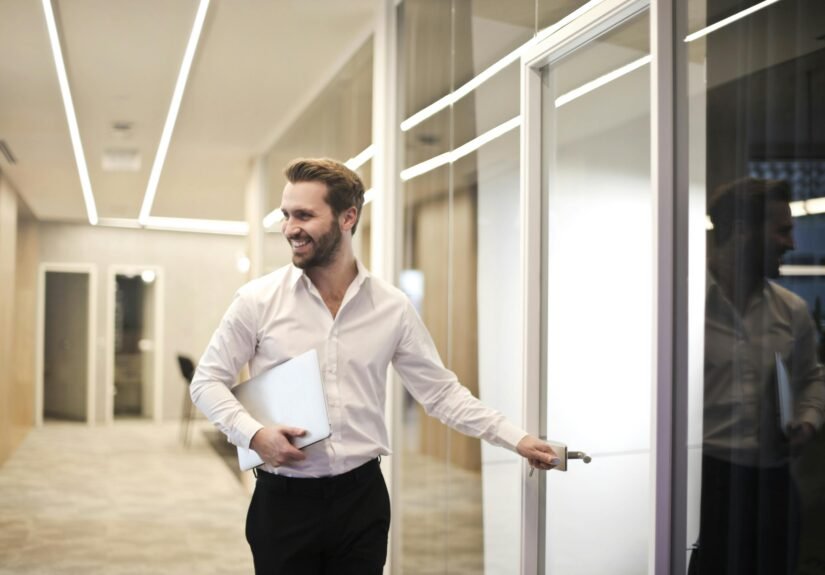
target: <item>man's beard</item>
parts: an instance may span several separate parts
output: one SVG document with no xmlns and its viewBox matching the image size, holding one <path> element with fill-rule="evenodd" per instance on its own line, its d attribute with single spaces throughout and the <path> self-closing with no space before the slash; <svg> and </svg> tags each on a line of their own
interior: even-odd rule
<svg viewBox="0 0 825 575">
<path fill-rule="evenodd" d="M 293 254 L 293 264 L 300 269 L 307 269 L 327 266 L 334 260 L 340 248 L 342 238 L 342 234 L 337 221 L 333 221 L 330 230 L 315 240 L 311 239 L 313 246 L 312 252 L 305 260 Z"/>
</svg>

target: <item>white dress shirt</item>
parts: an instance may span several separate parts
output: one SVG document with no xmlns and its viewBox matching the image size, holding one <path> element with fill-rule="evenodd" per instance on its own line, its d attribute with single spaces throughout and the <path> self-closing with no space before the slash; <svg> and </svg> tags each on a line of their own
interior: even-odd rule
<svg viewBox="0 0 825 575">
<path fill-rule="evenodd" d="M 822 370 L 817 360 L 815 328 L 804 300 L 792 292 L 769 280 L 749 298 L 746 311 L 742 315 L 727 298 L 713 276 L 708 274 L 706 304 L 704 378 L 704 449 L 706 454 L 744 466 L 775 467 L 787 463 L 789 455 L 788 443 L 781 430 L 776 385 L 776 352 L 780 354 L 789 374 L 794 403 L 794 417 L 797 422 L 808 422 L 816 428 L 821 427 L 825 413 L 825 383 Z"/>
<path fill-rule="evenodd" d="M 331 438 L 304 448 L 306 460 L 277 468 L 265 463 L 262 470 L 294 477 L 318 477 L 342 474 L 378 456 L 391 453 L 384 415 L 388 366 L 392 363 L 412 396 L 423 405 L 427 413 L 460 432 L 512 450 L 527 433 L 510 423 L 498 412 L 481 404 L 443 365 L 429 333 L 405 293 L 373 276 L 357 261 L 358 274 L 346 292 L 337 315 L 334 319 L 315 286 L 304 272 L 290 264 L 241 287 L 202 356 L 190 388 L 193 402 L 235 445 L 248 447 L 253 435 L 264 426 L 247 413 L 229 390 L 246 362 L 252 377 L 314 347 L 318 352 L 332 431 Z"/>
</svg>

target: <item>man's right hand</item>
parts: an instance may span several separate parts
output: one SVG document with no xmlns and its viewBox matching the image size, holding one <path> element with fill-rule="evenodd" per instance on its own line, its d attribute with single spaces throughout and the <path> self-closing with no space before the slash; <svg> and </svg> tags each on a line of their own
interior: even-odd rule
<svg viewBox="0 0 825 575">
<path fill-rule="evenodd" d="M 305 459 L 305 455 L 290 442 L 293 437 L 299 437 L 305 434 L 305 430 L 298 428 L 275 425 L 276 426 L 265 427 L 256 432 L 250 443 L 250 447 L 267 463 L 276 467 Z"/>
</svg>

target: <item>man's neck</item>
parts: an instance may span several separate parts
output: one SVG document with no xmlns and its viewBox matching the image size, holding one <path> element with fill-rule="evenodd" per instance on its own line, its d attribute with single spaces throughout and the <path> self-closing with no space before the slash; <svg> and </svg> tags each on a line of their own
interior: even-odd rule
<svg viewBox="0 0 825 575">
<path fill-rule="evenodd" d="M 744 312 L 753 294 L 759 290 L 763 284 L 765 278 L 760 274 L 748 269 L 737 269 L 734 262 L 728 261 L 724 258 L 712 258 L 709 262 L 709 268 L 719 286 L 727 298 L 740 312 Z"/>
<path fill-rule="evenodd" d="M 326 266 L 309 268 L 305 272 L 324 299 L 331 298 L 342 298 L 349 286 L 358 274 L 358 270 L 354 254 L 350 251 L 341 254 Z"/>
</svg>

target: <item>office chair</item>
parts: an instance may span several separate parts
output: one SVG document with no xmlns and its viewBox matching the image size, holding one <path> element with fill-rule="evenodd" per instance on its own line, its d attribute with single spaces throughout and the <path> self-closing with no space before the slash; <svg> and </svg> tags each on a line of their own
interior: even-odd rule
<svg viewBox="0 0 825 575">
<path fill-rule="evenodd" d="M 183 404 L 183 411 L 181 423 L 181 439 L 184 446 L 188 446 L 189 442 L 189 430 L 191 422 L 194 418 L 195 414 L 195 407 L 190 396 L 189 387 L 195 374 L 195 365 L 191 358 L 184 355 L 178 354 L 177 358 L 181 373 L 185 381 L 185 392 Z"/>
</svg>

